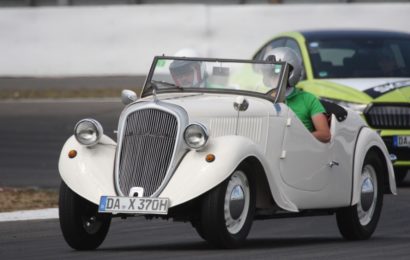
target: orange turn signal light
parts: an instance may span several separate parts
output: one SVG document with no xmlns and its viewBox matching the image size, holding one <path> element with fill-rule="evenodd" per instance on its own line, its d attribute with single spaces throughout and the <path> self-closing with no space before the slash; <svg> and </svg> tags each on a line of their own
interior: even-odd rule
<svg viewBox="0 0 410 260">
<path fill-rule="evenodd" d="M 206 159 L 207 162 L 213 162 L 215 159 L 215 155 L 213 154 L 207 154 L 205 159 Z"/>
<path fill-rule="evenodd" d="M 76 157 L 77 153 L 77 151 L 75 150 L 70 150 L 68 154 L 68 157 L 72 159 L 72 158 Z"/>
</svg>

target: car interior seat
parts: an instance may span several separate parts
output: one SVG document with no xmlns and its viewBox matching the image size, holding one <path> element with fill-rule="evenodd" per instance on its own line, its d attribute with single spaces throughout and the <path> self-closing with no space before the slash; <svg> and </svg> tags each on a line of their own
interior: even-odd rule
<svg viewBox="0 0 410 260">
<path fill-rule="evenodd" d="M 344 58 L 343 60 L 343 64 L 346 71 L 348 71 L 347 77 L 351 76 L 352 77 L 361 76 L 359 77 L 364 77 L 368 76 L 370 77 L 374 76 L 374 73 L 378 71 L 379 67 L 376 59 L 376 55 L 375 55 L 371 53 L 356 53 L 356 54 L 349 58 Z"/>
<path fill-rule="evenodd" d="M 315 77 L 319 78 L 326 77 L 332 77 L 333 66 L 332 62 L 327 61 L 323 61 L 318 53 L 314 53 L 316 54 L 311 54 L 311 62 L 314 67 L 314 71 Z"/>
<path fill-rule="evenodd" d="M 341 106 L 329 101 L 321 99 L 320 101 L 324 108 L 325 108 L 326 112 L 325 114 L 328 120 L 329 126 L 330 128 L 331 124 L 331 115 L 333 114 L 337 120 L 337 121 L 341 122 L 345 120 L 347 117 L 347 111 Z"/>
</svg>

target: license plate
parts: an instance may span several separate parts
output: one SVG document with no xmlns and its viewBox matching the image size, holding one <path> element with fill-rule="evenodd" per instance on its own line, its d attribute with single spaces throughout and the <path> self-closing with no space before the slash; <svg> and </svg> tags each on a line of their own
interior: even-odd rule
<svg viewBox="0 0 410 260">
<path fill-rule="evenodd" d="M 394 140 L 394 146 L 397 147 L 410 147 L 410 136 L 394 136 L 393 142 Z"/>
<path fill-rule="evenodd" d="M 166 198 L 155 198 L 133 197 L 124 197 L 106 196 L 102 196 L 100 200 L 99 208 L 99 212 L 104 213 L 125 213 L 148 214 L 168 214 L 169 200 Z"/>
</svg>

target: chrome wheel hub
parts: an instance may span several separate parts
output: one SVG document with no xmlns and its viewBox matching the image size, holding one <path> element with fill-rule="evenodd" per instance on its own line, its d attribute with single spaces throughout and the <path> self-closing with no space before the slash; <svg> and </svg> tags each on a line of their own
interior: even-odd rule
<svg viewBox="0 0 410 260">
<path fill-rule="evenodd" d="M 97 220 L 98 219 L 94 216 L 90 217 L 83 217 L 83 226 L 85 230 L 88 234 L 94 234 L 98 232 L 102 224 L 101 221 Z"/>
<path fill-rule="evenodd" d="M 243 190 L 240 185 L 236 185 L 233 189 L 231 193 L 230 202 L 229 201 L 230 205 L 229 210 L 230 210 L 230 214 L 232 217 L 235 220 L 239 218 L 244 208 L 245 203 L 245 199 Z"/>
<path fill-rule="evenodd" d="M 248 214 L 250 201 L 250 191 L 248 181 L 246 175 L 241 171 L 235 171 L 231 177 L 229 181 L 225 195 L 224 210 L 225 223 L 228 230 L 231 234 L 235 234 L 239 232 L 242 228 L 246 220 Z"/>
<path fill-rule="evenodd" d="M 377 198 L 377 178 L 375 169 L 370 165 L 365 165 L 362 172 L 361 181 L 361 191 L 360 198 L 359 202 L 357 206 L 358 214 L 361 225 L 365 225 L 369 224 L 373 217 L 374 211 L 376 206 Z"/>
</svg>

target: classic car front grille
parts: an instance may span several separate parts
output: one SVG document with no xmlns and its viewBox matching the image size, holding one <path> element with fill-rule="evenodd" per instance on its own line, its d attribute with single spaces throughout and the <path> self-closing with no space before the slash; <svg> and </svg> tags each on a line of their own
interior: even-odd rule
<svg viewBox="0 0 410 260">
<path fill-rule="evenodd" d="M 144 188 L 144 197 L 150 196 L 159 188 L 165 177 L 172 159 L 178 128 L 177 118 L 173 115 L 164 111 L 156 109 L 142 109 L 129 114 L 126 120 L 125 132 L 123 136 L 119 166 L 119 186 L 123 194 L 127 195 L 132 187 L 140 187 Z"/>
<path fill-rule="evenodd" d="M 364 114 L 367 122 L 371 127 L 381 129 L 410 129 L 410 104 L 373 104 Z"/>
</svg>

